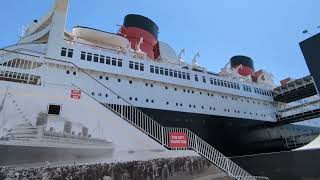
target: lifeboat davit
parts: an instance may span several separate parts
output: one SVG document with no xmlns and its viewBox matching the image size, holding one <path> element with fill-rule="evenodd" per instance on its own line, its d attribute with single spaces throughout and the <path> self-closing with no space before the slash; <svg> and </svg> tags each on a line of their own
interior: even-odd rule
<svg viewBox="0 0 320 180">
<path fill-rule="evenodd" d="M 130 44 L 127 38 L 125 38 L 117 34 L 112 33 L 103 31 L 96 29 L 86 27 L 78 26 L 73 28 L 73 35 L 78 38 L 90 42 L 104 46 L 110 46 L 115 48 L 119 48 L 123 50 L 128 50 L 129 47 L 130 49 Z"/>
</svg>

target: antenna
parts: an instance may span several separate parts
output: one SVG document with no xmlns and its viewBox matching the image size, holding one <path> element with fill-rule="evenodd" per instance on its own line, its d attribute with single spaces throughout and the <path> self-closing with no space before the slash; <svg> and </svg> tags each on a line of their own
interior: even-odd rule
<svg viewBox="0 0 320 180">
<path fill-rule="evenodd" d="M 200 58 L 200 53 L 199 52 L 193 57 L 192 61 L 192 65 L 194 65 L 198 66 L 197 62 L 197 58 Z"/>
<path fill-rule="evenodd" d="M 183 49 L 185 48 L 181 49 L 180 54 L 179 52 L 178 58 L 180 62 L 184 62 L 183 58 L 181 57 L 185 55 L 185 49 Z"/>
</svg>

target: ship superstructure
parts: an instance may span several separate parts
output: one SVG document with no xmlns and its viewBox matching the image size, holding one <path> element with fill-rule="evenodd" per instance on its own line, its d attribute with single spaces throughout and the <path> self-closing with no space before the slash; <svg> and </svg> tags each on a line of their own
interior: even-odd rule
<svg viewBox="0 0 320 180">
<path fill-rule="evenodd" d="M 158 27 L 152 20 L 140 15 L 130 14 L 125 17 L 123 25 L 117 33 L 112 33 L 92 28 L 80 26 L 74 27 L 71 32 L 65 31 L 67 8 L 68 1 L 59 0 L 52 11 L 41 20 L 33 22 L 27 29 L 17 44 L 7 47 L 1 55 L 1 65 L 8 69 L 1 72 L 4 76 L 2 80 L 31 84 L 37 86 L 49 86 L 53 84 L 64 86 L 75 85 L 103 104 L 110 106 L 117 112 L 122 110 L 126 106 L 121 99 L 136 107 L 163 126 L 188 128 L 218 149 L 229 154 L 237 154 L 258 152 L 285 148 L 285 137 L 295 134 L 316 134 L 320 130 L 312 124 L 300 125 L 288 125 L 276 128 L 261 128 L 261 125 L 277 122 L 276 113 L 281 105 L 273 100 L 273 92 L 274 86 L 271 74 L 263 70 L 255 71 L 252 58 L 240 55 L 231 58 L 229 63 L 218 73 L 214 73 L 199 65 L 199 54 L 195 55 L 190 65 L 183 60 L 184 49 L 177 55 L 174 49 L 168 44 L 158 40 Z M 14 68 L 30 71 L 28 73 L 14 72 L 9 69 Z M 9 52 L 20 53 L 17 57 L 7 56 Z M 93 83 L 87 79 L 88 75 L 96 79 L 97 83 Z M 78 70 L 77 68 L 85 69 L 85 73 Z M 44 64 L 48 65 L 52 70 L 47 69 Z M 78 67 L 70 66 L 70 63 Z"/>
</svg>

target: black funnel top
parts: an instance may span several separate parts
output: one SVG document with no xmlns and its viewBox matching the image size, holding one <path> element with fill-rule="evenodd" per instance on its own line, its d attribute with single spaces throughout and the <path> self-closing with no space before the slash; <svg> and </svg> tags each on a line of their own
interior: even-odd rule
<svg viewBox="0 0 320 180">
<path fill-rule="evenodd" d="M 148 32 L 150 32 L 157 40 L 158 36 L 159 29 L 158 27 L 153 21 L 146 17 L 140 15 L 134 14 L 129 14 L 125 17 L 124 21 L 123 26 L 128 27 L 133 27 L 140 28 Z"/>
<path fill-rule="evenodd" d="M 231 65 L 231 67 L 235 67 L 240 65 L 241 64 L 245 66 L 249 67 L 253 70 L 254 70 L 254 66 L 253 61 L 250 57 L 239 55 L 238 56 L 234 56 L 230 59 Z"/>
</svg>

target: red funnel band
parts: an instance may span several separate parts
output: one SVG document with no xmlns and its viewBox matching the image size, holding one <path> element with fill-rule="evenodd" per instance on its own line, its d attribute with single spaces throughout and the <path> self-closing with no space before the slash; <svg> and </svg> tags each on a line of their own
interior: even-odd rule
<svg viewBox="0 0 320 180">
<path fill-rule="evenodd" d="M 242 66 L 243 67 L 238 69 L 238 73 L 243 76 L 253 75 L 254 74 L 254 70 L 251 68 L 247 66 L 242 65 Z"/>
<path fill-rule="evenodd" d="M 143 43 L 141 43 L 140 47 L 141 51 L 145 52 L 149 58 L 154 59 L 155 59 L 154 47 L 158 42 L 156 38 L 150 33 L 142 29 L 134 27 L 122 27 L 121 30 L 121 35 L 127 38 L 131 44 L 131 48 L 136 49 L 136 47 L 139 42 L 141 37 L 143 37 Z"/>
</svg>

